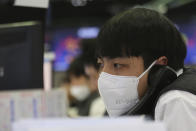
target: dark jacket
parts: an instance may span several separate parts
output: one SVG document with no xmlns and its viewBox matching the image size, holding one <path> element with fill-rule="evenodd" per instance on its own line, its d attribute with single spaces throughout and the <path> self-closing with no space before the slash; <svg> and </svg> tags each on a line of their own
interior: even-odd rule
<svg viewBox="0 0 196 131">
<path fill-rule="evenodd" d="M 153 120 L 154 118 L 155 113 L 154 115 L 156 105 L 161 95 L 172 90 L 177 90 L 186 91 L 196 95 L 196 69 L 190 69 L 192 68 L 186 69 L 184 69 L 184 72 L 178 78 L 176 75 L 172 70 L 169 70 L 172 68 L 164 67 L 155 67 L 155 69 L 150 72 L 148 81 L 150 86 L 146 94 L 145 95 L 136 106 L 132 108 L 127 112 L 124 114 L 122 115 L 140 115 L 144 114 L 149 116 L 152 117 Z"/>
</svg>

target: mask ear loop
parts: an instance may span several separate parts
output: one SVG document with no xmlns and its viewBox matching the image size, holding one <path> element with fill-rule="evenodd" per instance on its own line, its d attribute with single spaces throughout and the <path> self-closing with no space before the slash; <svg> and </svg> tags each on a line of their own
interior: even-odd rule
<svg viewBox="0 0 196 131">
<path fill-rule="evenodd" d="M 138 77 L 138 80 L 145 75 L 145 73 L 149 71 L 156 63 L 156 59 L 143 73 Z"/>
</svg>

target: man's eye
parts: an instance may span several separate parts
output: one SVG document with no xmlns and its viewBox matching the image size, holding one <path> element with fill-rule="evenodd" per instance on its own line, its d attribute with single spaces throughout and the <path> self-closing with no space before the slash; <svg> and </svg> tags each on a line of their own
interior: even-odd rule
<svg viewBox="0 0 196 131">
<path fill-rule="evenodd" d="M 114 65 L 114 68 L 119 68 L 123 66 L 120 64 L 114 63 L 113 67 Z"/>
<path fill-rule="evenodd" d="M 103 63 L 98 63 L 99 68 L 101 69 L 105 66 L 104 65 Z"/>
<path fill-rule="evenodd" d="M 104 64 L 102 63 L 100 63 L 100 68 L 103 68 L 104 66 Z"/>
</svg>

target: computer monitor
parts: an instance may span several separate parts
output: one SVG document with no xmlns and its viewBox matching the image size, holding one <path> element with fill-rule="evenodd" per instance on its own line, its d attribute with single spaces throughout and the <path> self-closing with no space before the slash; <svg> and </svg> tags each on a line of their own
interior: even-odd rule
<svg viewBox="0 0 196 131">
<path fill-rule="evenodd" d="M 169 17 L 175 24 L 178 30 L 181 32 L 182 36 L 186 43 L 187 50 L 187 54 L 184 62 L 185 66 L 196 66 L 196 14 L 194 12 L 190 12 L 187 10 L 183 10 L 181 14 L 179 15 L 178 11 L 170 14 Z"/>
<path fill-rule="evenodd" d="M 88 38 L 88 39 L 97 37 L 99 31 L 99 27 L 95 26 L 89 26 L 85 27 L 71 27 L 67 28 L 63 27 L 54 29 L 46 32 L 46 43 L 48 43 L 49 44 L 51 49 L 49 49 L 55 53 L 55 59 L 53 65 L 53 70 L 56 72 L 62 72 L 66 71 L 69 67 L 69 65 L 74 58 L 80 54 L 80 47 L 79 43 L 81 39 L 85 39 Z"/>
<path fill-rule="evenodd" d="M 187 47 L 187 55 L 185 60 L 185 64 L 187 65 L 191 65 L 195 66 L 196 64 L 196 28 L 195 24 L 196 22 L 196 18 L 189 20 L 189 24 L 187 21 L 187 23 L 183 23 L 179 25 L 180 31 L 181 31 L 183 36 L 186 41 Z"/>
<path fill-rule="evenodd" d="M 26 89 L 43 88 L 43 55 L 44 35 L 42 26 L 39 22 L 33 21 L 29 22 L 23 22 L 7 24 L 1 24 L 0 27 L 0 90 L 7 90 Z"/>
</svg>

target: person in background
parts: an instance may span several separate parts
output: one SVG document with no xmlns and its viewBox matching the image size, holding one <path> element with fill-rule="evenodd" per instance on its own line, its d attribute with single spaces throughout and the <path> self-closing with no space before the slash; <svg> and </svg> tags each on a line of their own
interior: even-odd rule
<svg viewBox="0 0 196 131">
<path fill-rule="evenodd" d="M 90 104 L 89 97 L 91 93 L 89 79 L 87 75 L 85 74 L 84 69 L 84 64 L 82 59 L 80 58 L 82 57 L 76 57 L 70 65 L 66 73 L 64 84 L 66 87 L 69 100 L 69 103 L 70 107 L 68 111 L 68 115 L 71 117 L 86 116 L 88 117 Z"/>
<path fill-rule="evenodd" d="M 163 15 L 153 10 L 144 8 L 133 8 L 115 16 L 105 23 L 101 29 L 98 36 L 97 52 L 98 54 L 98 61 L 101 65 L 100 74 L 98 81 L 98 87 L 100 94 L 104 101 L 108 113 L 110 117 L 114 117 L 134 115 L 140 115 L 144 114 L 150 116 L 157 121 L 161 121 L 165 122 L 169 131 L 196 131 L 196 69 L 184 68 L 184 60 L 186 56 L 186 45 L 180 33 L 171 21 Z"/>
<path fill-rule="evenodd" d="M 91 90 L 91 99 L 93 99 L 91 105 L 90 109 L 89 116 L 94 117 L 101 117 L 105 115 L 106 111 L 103 101 L 99 94 L 98 89 L 97 81 L 99 76 L 99 64 L 97 62 L 96 53 L 95 55 L 96 49 L 97 40 L 95 38 L 93 39 L 83 39 L 80 41 L 81 51 L 81 56 L 84 62 L 85 73 L 86 73 L 89 78 Z"/>
</svg>

